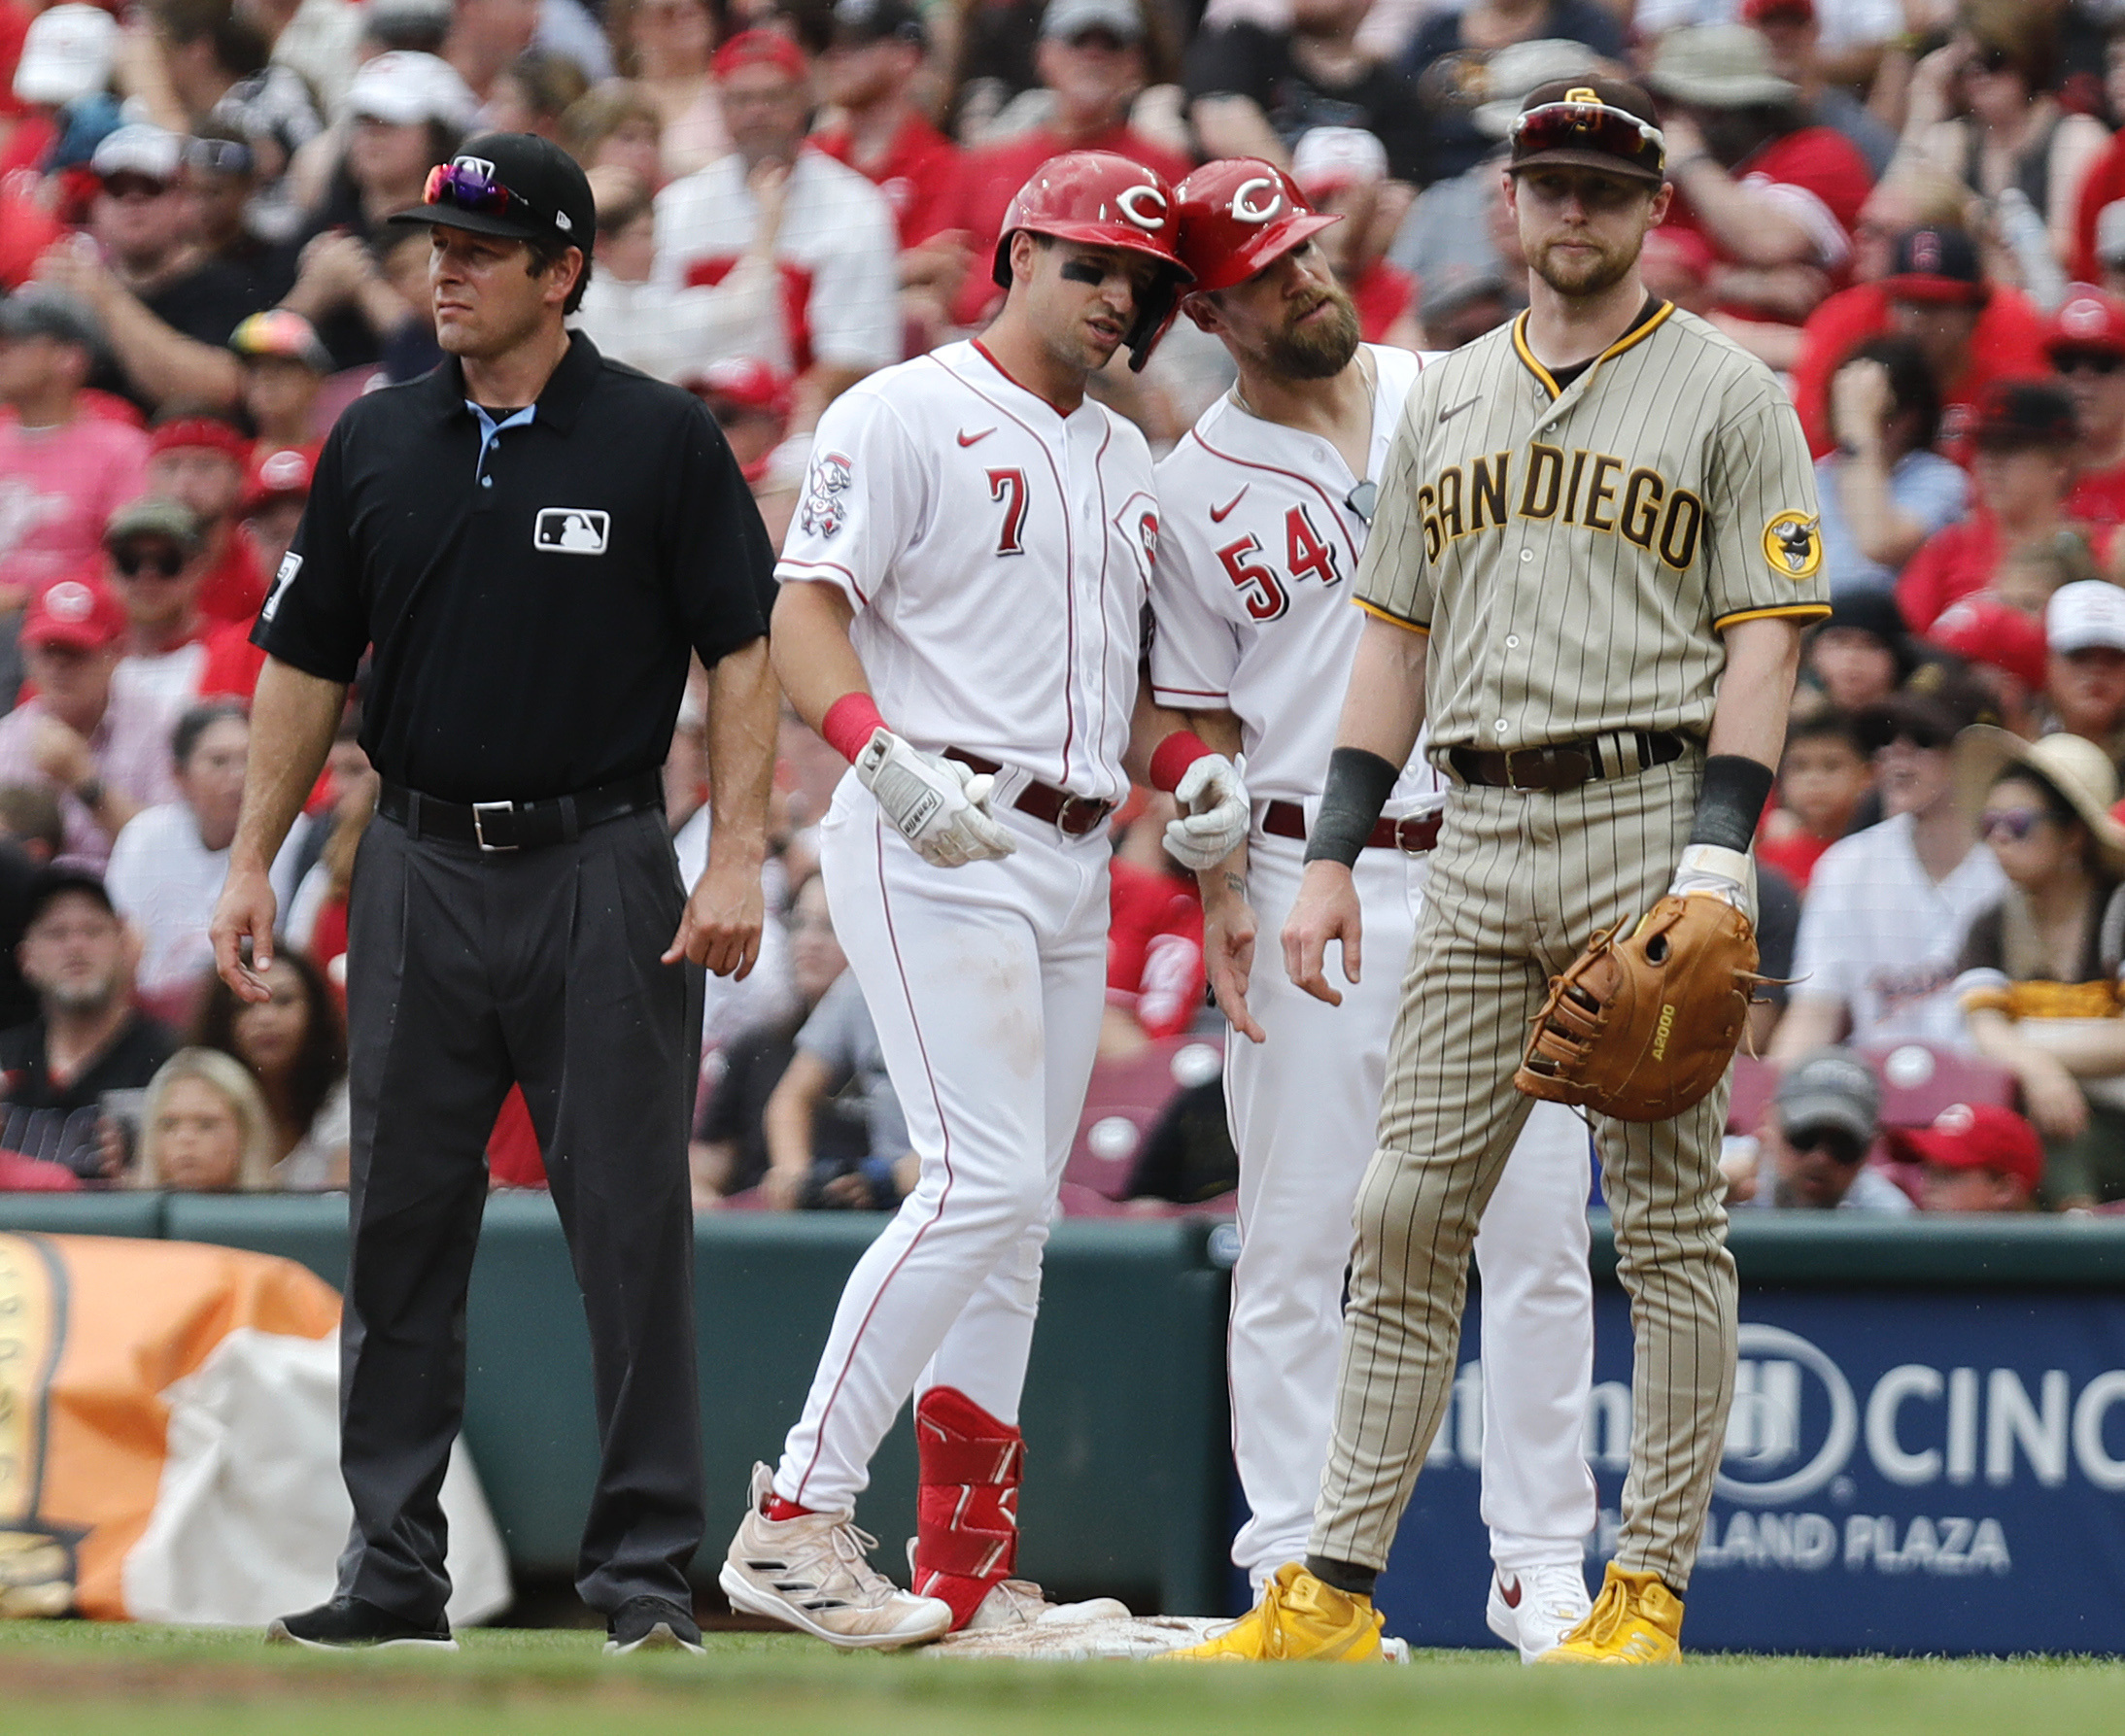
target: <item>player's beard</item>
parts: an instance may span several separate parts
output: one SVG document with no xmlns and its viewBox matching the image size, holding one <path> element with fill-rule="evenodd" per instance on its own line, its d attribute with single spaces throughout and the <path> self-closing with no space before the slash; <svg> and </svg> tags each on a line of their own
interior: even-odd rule
<svg viewBox="0 0 2125 1736">
<path fill-rule="evenodd" d="M 1338 286 L 1329 286 L 1320 298 L 1296 318 L 1302 320 L 1326 302 L 1334 309 L 1326 318 L 1302 325 L 1292 322 L 1269 336 L 1262 345 L 1263 357 L 1270 371 L 1281 377 L 1303 380 L 1327 379 L 1339 374 L 1352 361 L 1360 341 L 1360 324 L 1350 295 Z"/>
<path fill-rule="evenodd" d="M 1547 241 L 1529 258 L 1530 268 L 1558 294 L 1578 298 L 1596 296 L 1614 286 L 1628 274 L 1638 257 L 1638 249 L 1610 249 L 1590 234 L 1583 232 Z M 1553 250 L 1563 240 L 1587 244 L 1598 251 L 1565 259 L 1558 258 Z"/>
</svg>

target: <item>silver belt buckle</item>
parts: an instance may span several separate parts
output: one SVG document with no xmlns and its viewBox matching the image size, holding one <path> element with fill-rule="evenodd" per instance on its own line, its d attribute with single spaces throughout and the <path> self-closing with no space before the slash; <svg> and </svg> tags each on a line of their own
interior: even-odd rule
<svg viewBox="0 0 2125 1736">
<path fill-rule="evenodd" d="M 490 843 L 485 833 L 485 818 L 490 815 L 512 815 L 517 804 L 510 801 L 491 801 L 472 803 L 475 836 L 482 853 L 513 853 L 521 847 L 514 843 Z"/>
</svg>

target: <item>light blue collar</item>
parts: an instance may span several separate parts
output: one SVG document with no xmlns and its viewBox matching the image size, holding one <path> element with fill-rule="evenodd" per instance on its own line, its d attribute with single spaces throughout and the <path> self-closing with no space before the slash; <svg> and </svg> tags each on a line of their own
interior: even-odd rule
<svg viewBox="0 0 2125 1736">
<path fill-rule="evenodd" d="M 536 403 L 516 412 L 500 423 L 497 423 L 492 414 L 484 407 L 466 398 L 466 406 L 475 416 L 481 425 L 482 439 L 475 468 L 475 476 L 483 475 L 489 455 L 499 433 L 505 429 L 530 425 L 535 417 Z"/>
</svg>

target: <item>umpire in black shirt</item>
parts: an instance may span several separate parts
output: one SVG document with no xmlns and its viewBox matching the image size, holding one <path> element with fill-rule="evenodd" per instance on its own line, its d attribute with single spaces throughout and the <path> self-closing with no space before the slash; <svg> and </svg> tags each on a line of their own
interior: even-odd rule
<svg viewBox="0 0 2125 1736">
<path fill-rule="evenodd" d="M 537 137 L 489 133 L 430 174 L 424 206 L 395 220 L 431 225 L 430 279 L 444 363 L 418 381 L 358 399 L 326 442 L 303 521 L 252 634 L 269 656 L 257 687 L 244 809 L 213 932 L 219 971 L 243 998 L 260 1001 L 276 913 L 266 870 L 321 767 L 363 650 L 374 645 L 361 741 L 385 782 L 350 889 L 351 1251 L 342 1340 L 342 1464 L 356 1517 L 332 1602 L 273 1623 L 272 1637 L 316 1645 L 450 1644 L 440 1487 L 463 1405 L 465 1295 L 487 1187 L 483 1146 L 511 1083 L 523 1085 L 590 1320 L 602 1462 L 579 1554 L 579 1594 L 608 1618 L 608 1651 L 698 1643 L 685 1571 L 703 1524 L 686 1140 L 697 1062 L 702 968 L 742 976 L 755 960 L 763 918 L 760 880 L 778 700 L 766 657 L 772 558 L 757 509 L 714 422 L 691 395 L 609 361 L 563 323 L 586 283 L 596 211 L 581 168 Z M 692 650 L 708 665 L 713 832 L 708 867 L 690 898 L 679 883 L 659 789 Z"/>
</svg>

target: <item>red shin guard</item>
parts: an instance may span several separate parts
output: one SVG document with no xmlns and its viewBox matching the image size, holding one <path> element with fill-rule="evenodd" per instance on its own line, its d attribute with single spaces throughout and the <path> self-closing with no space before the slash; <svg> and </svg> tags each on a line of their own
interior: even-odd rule
<svg viewBox="0 0 2125 1736">
<path fill-rule="evenodd" d="M 954 1610 L 954 1631 L 966 1625 L 991 1588 L 1012 1575 L 1017 1544 L 1017 1499 L 1023 1474 L 1024 1443 L 1019 1429 L 1004 1424 L 953 1387 L 929 1388 L 916 1407 L 919 1481 L 913 1588 L 917 1594 L 943 1600 Z"/>
</svg>

